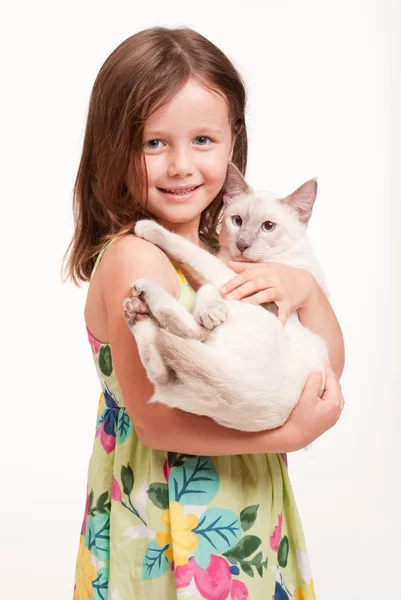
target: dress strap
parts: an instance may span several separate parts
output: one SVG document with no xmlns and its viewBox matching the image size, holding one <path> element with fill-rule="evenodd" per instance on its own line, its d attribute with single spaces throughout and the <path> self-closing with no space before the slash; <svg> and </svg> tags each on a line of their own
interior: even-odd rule
<svg viewBox="0 0 401 600">
<path fill-rule="evenodd" d="M 109 246 L 116 238 L 113 238 L 107 242 L 106 243 L 100 251 L 98 255 L 97 256 L 92 272 L 92 277 L 99 265 L 105 251 Z"/>
<path fill-rule="evenodd" d="M 168 256 L 169 259 L 176 272 L 179 282 L 180 286 L 187 285 L 189 285 L 187 280 L 183 273 L 179 267 L 172 258 Z"/>
</svg>

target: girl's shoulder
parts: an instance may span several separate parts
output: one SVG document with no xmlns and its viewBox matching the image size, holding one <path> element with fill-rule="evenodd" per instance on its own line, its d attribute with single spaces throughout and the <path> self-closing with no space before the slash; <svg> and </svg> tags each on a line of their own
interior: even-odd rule
<svg viewBox="0 0 401 600">
<path fill-rule="evenodd" d="M 179 292 L 179 284 L 176 270 L 167 255 L 155 245 L 132 234 L 128 234 L 119 238 L 114 239 L 106 248 L 98 265 L 96 274 L 102 286 L 106 288 L 110 285 L 131 285 L 137 278 L 147 278 L 156 281 L 170 293 L 176 297 Z"/>
</svg>

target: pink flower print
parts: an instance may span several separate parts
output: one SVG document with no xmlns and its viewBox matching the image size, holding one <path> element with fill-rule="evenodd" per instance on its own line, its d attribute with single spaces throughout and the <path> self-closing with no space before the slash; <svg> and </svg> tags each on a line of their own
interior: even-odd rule
<svg viewBox="0 0 401 600">
<path fill-rule="evenodd" d="M 195 560 L 191 557 L 186 565 L 180 566 L 175 566 L 175 570 L 176 588 L 184 588 L 189 586 L 193 578 L 194 574 L 194 569 L 196 566 Z"/>
<path fill-rule="evenodd" d="M 223 557 L 215 555 L 211 555 L 209 564 L 206 569 L 201 568 L 196 562 L 194 558 L 190 557 L 188 563 L 182 566 L 175 566 L 176 588 L 183 588 L 188 587 L 194 577 L 196 586 L 202 597 L 206 600 L 227 600 L 231 591 L 231 600 L 248 600 L 249 594 L 247 586 L 242 582 L 232 578 L 232 569 Z"/>
<path fill-rule="evenodd" d="M 95 437 L 100 437 L 101 444 L 108 455 L 115 449 L 116 439 L 115 435 L 111 435 L 105 432 L 105 427 L 106 421 L 103 421 L 97 430 Z"/>
<path fill-rule="evenodd" d="M 169 477 L 171 469 L 170 468 L 167 460 L 165 460 L 163 466 L 163 471 L 166 482 L 168 482 Z"/>
<path fill-rule="evenodd" d="M 284 453 L 280 453 L 281 458 L 282 456 L 283 461 L 288 468 L 288 466 L 287 455 Z"/>
<path fill-rule="evenodd" d="M 121 501 L 122 495 L 121 489 L 119 484 L 115 477 L 113 475 L 112 492 L 112 500 L 114 500 L 119 502 Z"/>
<path fill-rule="evenodd" d="M 91 495 L 87 494 L 86 504 L 85 508 L 83 521 L 82 526 L 82 533 L 84 537 L 86 535 L 86 531 L 88 516 L 89 507 L 90 503 L 90 496 Z"/>
<path fill-rule="evenodd" d="M 93 352 L 97 354 L 99 351 L 101 344 L 98 340 L 95 339 L 88 328 L 86 327 L 88 338 L 90 344 Z"/>
<path fill-rule="evenodd" d="M 234 600 L 246 600 L 248 599 L 248 595 L 249 593 L 246 585 L 242 582 L 238 580 L 234 580 L 232 581 L 231 590 L 231 599 Z"/>
<path fill-rule="evenodd" d="M 282 514 L 281 512 L 278 516 L 278 524 L 274 529 L 271 537 L 270 538 L 270 544 L 273 551 L 278 552 L 278 549 L 281 538 L 282 526 Z"/>
<path fill-rule="evenodd" d="M 209 564 L 207 569 L 203 569 L 197 565 L 196 566 L 194 572 L 194 577 L 197 588 L 205 600 L 226 600 L 230 592 L 232 576 L 227 561 L 222 557 L 215 555 L 211 555 Z"/>
</svg>

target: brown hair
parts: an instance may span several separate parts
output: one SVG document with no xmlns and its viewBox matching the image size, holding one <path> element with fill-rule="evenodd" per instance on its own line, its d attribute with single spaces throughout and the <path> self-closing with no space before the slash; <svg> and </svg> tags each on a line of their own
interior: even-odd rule
<svg viewBox="0 0 401 600">
<path fill-rule="evenodd" d="M 105 61 L 95 80 L 90 98 L 82 154 L 73 191 L 73 205 L 75 232 L 66 252 L 69 256 L 65 271 L 75 284 L 90 279 L 96 256 L 108 239 L 128 233 L 139 218 L 153 218 L 138 203 L 137 198 L 147 199 L 147 182 L 143 151 L 143 132 L 146 119 L 156 110 L 168 102 L 186 83 L 190 77 L 197 79 L 203 86 L 220 94 L 227 100 L 232 131 L 236 136 L 232 162 L 245 174 L 247 158 L 247 137 L 245 119 L 246 94 L 241 77 L 226 55 L 211 42 L 194 30 L 184 27 L 174 29 L 155 27 L 138 32 L 122 42 Z M 201 214 L 199 236 L 214 252 L 219 248 L 216 229 L 221 214 L 223 190 Z M 133 190 L 129 191 L 125 179 L 129 168 L 132 169 Z"/>
</svg>

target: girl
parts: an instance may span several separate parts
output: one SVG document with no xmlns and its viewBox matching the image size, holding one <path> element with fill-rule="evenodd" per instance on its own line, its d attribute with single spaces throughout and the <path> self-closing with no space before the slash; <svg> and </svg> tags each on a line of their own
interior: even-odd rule
<svg viewBox="0 0 401 600">
<path fill-rule="evenodd" d="M 89 465 L 87 499 L 77 560 L 74 599 L 161 599 L 311 599 L 315 598 L 304 538 L 287 471 L 287 453 L 304 447 L 335 424 L 344 404 L 338 377 L 343 370 L 343 345 L 341 332 L 333 311 L 315 280 L 302 270 L 276 265 L 234 265 L 239 274 L 226 285 L 225 293 L 249 302 L 264 303 L 268 287 L 273 289 L 281 315 L 298 310 L 302 322 L 327 340 L 333 369 L 327 365 L 327 385 L 322 399 L 318 398 L 321 376 L 312 374 L 288 422 L 277 430 L 250 434 L 223 428 L 208 418 L 146 404 L 153 392 L 137 353 L 135 341 L 123 318 L 122 304 L 136 278 L 153 278 L 191 311 L 196 286 L 161 250 L 131 234 L 136 219 L 149 217 L 211 252 L 217 249 L 216 228 L 222 206 L 222 191 L 228 162 L 233 161 L 244 174 L 247 158 L 244 86 L 235 68 L 223 53 L 200 34 L 188 28 L 170 29 L 155 27 L 128 38 L 107 58 L 95 82 L 90 102 L 82 156 L 74 190 L 76 227 L 67 270 L 74 281 L 90 281 L 85 313 L 89 341 L 102 388 L 93 451 Z"/>
</svg>

